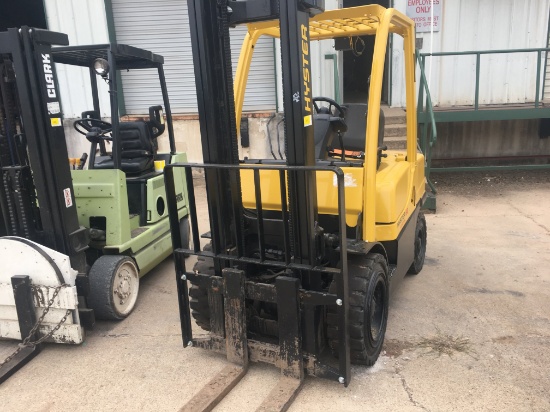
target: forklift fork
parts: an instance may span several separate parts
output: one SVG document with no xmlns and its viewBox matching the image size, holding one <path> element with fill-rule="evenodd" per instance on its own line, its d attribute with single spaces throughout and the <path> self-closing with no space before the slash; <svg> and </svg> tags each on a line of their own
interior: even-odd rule
<svg viewBox="0 0 550 412">
<path fill-rule="evenodd" d="M 210 411 L 230 392 L 247 372 L 250 353 L 254 360 L 262 354 L 281 368 L 281 378 L 257 411 L 285 411 L 298 394 L 304 380 L 304 362 L 300 329 L 299 279 L 287 277 L 278 277 L 275 286 L 279 316 L 279 354 L 273 345 L 248 340 L 246 330 L 246 313 L 245 309 L 246 287 L 245 271 L 227 268 L 223 272 L 223 280 L 218 281 L 223 284 L 225 315 L 225 349 L 221 339 L 215 337 L 192 339 L 192 345 L 224 351 L 230 364 L 223 369 L 196 394 L 181 410 L 187 412 Z"/>
<path fill-rule="evenodd" d="M 344 172 L 340 169 L 332 166 L 296 166 L 175 164 L 165 167 L 165 176 L 176 271 L 183 346 L 195 346 L 224 354 L 230 363 L 199 391 L 184 407 L 182 411 L 210 411 L 234 387 L 247 372 L 249 361 L 273 364 L 281 369 L 281 379 L 258 410 L 286 410 L 300 390 L 306 374 L 333 380 L 347 386 L 350 380 L 350 357 L 348 319 L 347 241 L 344 235 L 346 226 L 345 221 Z M 281 207 L 283 212 L 288 210 L 285 175 L 292 171 L 329 171 L 335 174 L 338 187 L 339 230 L 341 265 L 337 268 L 295 263 L 291 257 L 289 240 L 284 241 L 284 261 L 265 260 L 265 239 L 259 230 L 260 258 L 253 258 L 236 254 L 201 251 L 192 168 L 215 169 L 226 169 L 232 171 L 252 170 L 258 177 L 261 170 L 269 170 L 280 173 Z M 314 354 L 305 352 L 303 342 L 302 321 L 309 307 L 337 305 L 340 329 L 339 364 L 337 368 L 322 361 Z M 308 272 L 315 276 L 330 274 L 336 280 L 337 288 L 335 294 L 302 288 L 299 277 L 278 276 L 273 284 L 259 283 L 248 280 L 245 271 L 237 268 L 246 264 L 282 269 L 288 273 Z M 247 320 L 245 303 L 248 299 L 277 305 L 279 340 L 278 345 L 247 337 Z M 207 290 L 211 316 L 211 334 L 206 337 L 192 337 L 188 284 L 189 280 Z M 189 195 L 188 199 L 194 250 L 182 249 L 180 230 L 177 218 L 174 169 L 185 167 L 186 183 Z M 221 276 L 185 271 L 185 258 L 189 253 L 228 262 L 226 267 L 221 270 Z M 263 226 L 263 213 L 261 199 L 255 203 L 259 229 Z M 289 227 L 288 220 L 283 218 L 284 238 L 288 238 Z M 253 179 L 255 192 L 259 191 L 260 179 Z M 315 339 L 306 333 L 308 339 Z"/>
</svg>

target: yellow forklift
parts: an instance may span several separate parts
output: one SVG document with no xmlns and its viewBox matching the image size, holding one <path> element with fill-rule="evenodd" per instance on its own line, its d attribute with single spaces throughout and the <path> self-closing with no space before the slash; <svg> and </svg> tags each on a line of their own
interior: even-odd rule
<svg viewBox="0 0 550 412">
<path fill-rule="evenodd" d="M 424 156 L 417 150 L 414 61 L 415 43 L 414 23 L 399 11 L 375 5 L 326 11 L 322 0 L 291 0 L 279 2 L 188 0 L 204 163 L 168 165 L 165 175 L 172 232 L 184 347 L 197 346 L 224 354 L 231 363 L 188 403 L 183 410 L 209 410 L 244 376 L 249 361 L 269 363 L 281 368 L 283 378 L 258 410 L 286 410 L 307 374 L 330 379 L 347 386 L 351 380 L 350 363 L 373 365 L 381 352 L 386 329 L 390 291 L 407 273 L 416 274 L 422 270 L 426 249 L 426 223 L 421 209 L 425 196 Z M 263 36 L 281 39 L 286 160 L 238 158 L 237 136 L 249 70 L 256 43 Z M 368 102 L 340 104 L 330 98 L 312 96 L 312 41 L 345 38 L 353 45 L 355 38 L 367 35 L 376 36 Z M 383 141 L 383 118 L 380 108 L 384 64 L 389 33 L 403 36 L 407 101 L 407 150 L 387 150 Z M 189 193 L 189 204 L 194 250 L 183 249 L 178 228 L 175 179 L 179 168 L 185 168 Z M 199 250 L 199 229 L 191 169 L 204 169 L 211 231 L 202 235 L 212 240 L 203 252 Z M 243 23 L 247 28 L 235 78 L 231 75 L 229 27 Z M 184 257 L 189 253 L 199 255 L 194 270 L 186 270 Z M 192 317 L 210 335 L 194 337 L 191 326 Z"/>
</svg>

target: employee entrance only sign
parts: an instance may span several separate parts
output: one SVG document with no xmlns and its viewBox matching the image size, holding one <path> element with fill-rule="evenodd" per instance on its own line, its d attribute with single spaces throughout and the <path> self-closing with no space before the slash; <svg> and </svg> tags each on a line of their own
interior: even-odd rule
<svg viewBox="0 0 550 412">
<path fill-rule="evenodd" d="M 441 14 L 442 0 L 407 0 L 407 8 L 406 13 L 416 24 L 416 33 L 430 32 L 433 25 L 433 31 L 439 31 L 441 26 Z"/>
</svg>

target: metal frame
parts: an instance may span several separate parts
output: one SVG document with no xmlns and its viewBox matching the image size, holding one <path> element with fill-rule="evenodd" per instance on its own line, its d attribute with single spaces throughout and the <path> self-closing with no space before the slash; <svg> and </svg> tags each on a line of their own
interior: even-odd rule
<svg viewBox="0 0 550 412">
<path fill-rule="evenodd" d="M 152 68 L 157 69 L 166 117 L 170 150 L 170 154 L 174 155 L 176 151 L 175 140 L 171 110 L 163 67 L 164 61 L 163 57 L 146 50 L 122 44 L 110 43 L 110 44 L 58 47 L 52 49 L 52 54 L 56 63 L 89 68 L 94 111 L 100 114 L 100 107 L 97 84 L 97 75 L 91 66 L 96 58 L 105 58 L 109 63 L 110 68 L 108 76 L 111 116 L 113 143 L 112 155 L 115 168 L 120 169 L 121 161 L 121 153 L 120 140 L 115 137 L 119 135 L 118 131 L 120 122 L 119 91 L 121 88 L 119 70 L 142 69 Z M 89 169 L 93 169 L 94 155 L 90 155 Z M 101 151 L 106 152 L 102 142 Z"/>
<path fill-rule="evenodd" d="M 230 361 L 233 347 L 248 347 L 251 360 L 274 364 L 281 367 L 285 375 L 300 379 L 304 377 L 298 372 L 305 368 L 309 374 L 337 381 L 347 386 L 350 380 L 350 353 L 348 323 L 348 303 L 347 248 L 345 215 L 344 174 L 340 168 L 332 166 L 313 166 L 194 164 L 174 164 L 165 167 L 165 176 L 171 229 L 175 260 L 183 343 L 184 347 L 197 346 L 213 350 L 227 355 Z M 246 257 L 236 249 L 219 253 L 201 251 L 197 212 L 192 172 L 193 168 L 208 170 L 224 170 L 232 174 L 238 174 L 244 170 L 252 170 L 254 174 L 254 185 L 257 195 L 256 212 L 258 219 L 260 258 Z M 328 171 L 336 174 L 338 187 L 339 237 L 340 268 L 330 268 L 309 263 L 296 262 L 291 254 L 292 244 L 288 217 L 289 209 L 287 178 L 290 172 L 311 172 Z M 219 320 L 212 319 L 213 335 L 207 338 L 193 338 L 189 305 L 187 280 L 192 280 L 204 286 L 212 296 L 229 295 L 236 299 L 236 295 L 230 293 L 244 281 L 244 294 L 239 298 L 275 303 L 280 310 L 279 320 L 280 346 L 254 340 L 247 340 L 240 330 L 231 336 L 227 318 Z M 296 273 L 307 273 L 313 278 L 325 273 L 333 275 L 337 282 L 337 295 L 300 287 L 299 277 L 285 277 L 275 284 L 263 284 L 244 280 L 231 269 L 223 269 L 222 277 L 190 272 L 185 267 L 185 257 L 189 254 L 213 258 L 215 262 L 224 262 L 236 267 L 253 264 Z M 307 341 L 315 340 L 315 336 L 308 336 L 307 330 L 300 333 L 301 317 L 296 307 L 335 305 L 338 300 L 342 301 L 338 313 L 341 327 L 339 367 L 335 368 L 317 359 L 316 355 L 303 350 L 301 335 Z M 265 260 L 265 245 L 262 228 L 264 224 L 260 187 L 260 174 L 262 170 L 277 170 L 280 175 L 280 188 L 284 229 L 284 261 Z M 194 250 L 181 249 L 181 238 L 175 200 L 177 191 L 174 185 L 174 170 L 181 167 L 185 168 L 186 182 L 189 195 L 189 207 Z M 246 325 L 246 319 L 237 318 L 231 324 Z M 224 336 L 234 341 L 226 346 Z M 242 210 L 230 210 L 231 213 L 242 213 Z M 216 308 L 211 306 L 211 314 L 215 313 Z M 216 323 L 225 326 L 215 328 Z M 227 277 L 228 272 L 234 277 Z M 301 316 L 306 316 L 305 310 Z"/>
</svg>

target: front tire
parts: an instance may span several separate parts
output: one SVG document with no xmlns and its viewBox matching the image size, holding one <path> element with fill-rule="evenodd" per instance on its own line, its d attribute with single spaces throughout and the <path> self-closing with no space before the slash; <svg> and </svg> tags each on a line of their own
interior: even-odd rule
<svg viewBox="0 0 550 412">
<path fill-rule="evenodd" d="M 382 255 L 375 253 L 360 257 L 350 257 L 348 262 L 349 290 L 349 315 L 350 355 L 352 363 L 372 366 L 378 358 L 383 344 L 386 329 L 389 303 L 389 286 L 387 262 Z M 336 306 L 328 306 L 327 311 L 327 333 L 329 345 L 334 355 L 338 357 L 339 345 L 339 324 Z M 334 280 L 328 290 L 332 293 L 336 293 L 336 283 Z"/>
<path fill-rule="evenodd" d="M 121 320 L 127 317 L 131 313 L 135 306 L 139 290 L 139 272 L 133 259 L 127 256 L 119 255 L 104 255 L 95 261 L 89 272 L 90 292 L 87 299 L 88 306 L 94 310 L 96 318 L 107 320 Z"/>
</svg>

